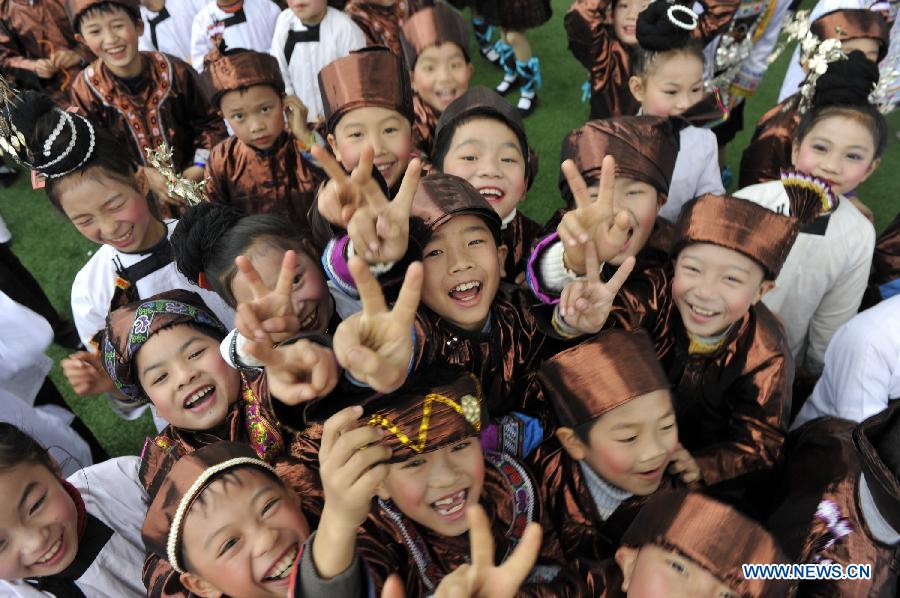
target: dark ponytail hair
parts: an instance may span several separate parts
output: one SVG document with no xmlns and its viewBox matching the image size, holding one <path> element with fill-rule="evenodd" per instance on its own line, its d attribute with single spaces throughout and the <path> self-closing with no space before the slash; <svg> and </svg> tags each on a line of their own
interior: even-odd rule
<svg viewBox="0 0 900 598">
<path fill-rule="evenodd" d="M 210 203 L 201 203 L 190 208 L 184 213 L 175 228 L 170 240 L 178 270 L 193 283 L 198 284 L 202 273 L 214 291 L 229 305 L 236 308 L 237 302 L 230 287 L 237 272 L 234 258 L 247 254 L 254 245 L 263 244 L 285 251 L 293 250 L 305 253 L 318 264 L 318 253 L 311 241 L 312 233 L 308 228 L 296 226 L 277 213 L 249 215 L 232 206 Z"/>
<path fill-rule="evenodd" d="M 33 438 L 15 426 L 5 422 L 0 422 L 0 471 L 6 470 L 22 464 L 34 464 L 43 466 L 55 474 L 59 475 L 59 469 L 46 448 Z"/>
</svg>

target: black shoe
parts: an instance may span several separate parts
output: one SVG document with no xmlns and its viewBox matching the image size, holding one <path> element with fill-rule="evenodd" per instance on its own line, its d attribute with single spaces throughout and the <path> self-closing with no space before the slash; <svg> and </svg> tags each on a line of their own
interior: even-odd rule
<svg viewBox="0 0 900 598">
<path fill-rule="evenodd" d="M 54 342 L 62 347 L 73 350 L 83 350 L 84 348 L 77 330 L 72 322 L 63 320 L 54 331 Z"/>
<path fill-rule="evenodd" d="M 20 171 L 14 167 L 0 163 L 0 186 L 6 188 L 10 187 L 16 183 L 20 176 Z"/>
</svg>

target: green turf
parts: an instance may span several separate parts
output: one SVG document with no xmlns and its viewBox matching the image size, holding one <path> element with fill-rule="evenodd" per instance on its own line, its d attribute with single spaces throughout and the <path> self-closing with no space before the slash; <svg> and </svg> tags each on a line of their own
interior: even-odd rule
<svg viewBox="0 0 900 598">
<path fill-rule="evenodd" d="M 543 88 L 539 91 L 539 108 L 526 122 L 530 141 L 541 158 L 541 169 L 523 209 L 536 220 L 546 219 L 561 203 L 557 192 L 559 150 L 562 137 L 570 130 L 584 123 L 588 112 L 588 106 L 580 102 L 581 85 L 585 78 L 584 70 L 568 51 L 562 18 L 571 0 L 553 0 L 555 14 L 551 22 L 527 34 L 543 68 Z M 69 314 L 69 293 L 74 276 L 96 247 L 81 237 L 67 221 L 51 207 L 43 193 L 31 191 L 27 176 L 19 184 L 9 189 L 0 189 L 0 212 L 13 232 L 15 252 L 40 282 L 61 313 Z M 57 366 L 51 375 L 76 412 L 81 415 L 112 454 L 138 453 L 145 436 L 154 430 L 147 416 L 135 422 L 124 422 L 110 410 L 102 398 L 81 399 L 73 394 Z M 900 163 L 895 133 L 900 127 L 900 112 L 889 117 L 890 133 L 888 148 L 878 170 L 861 188 L 860 196 L 875 212 L 879 228 L 885 226 L 899 210 L 892 188 Z M 763 112 L 774 105 L 791 50 L 789 48 L 771 68 L 755 97 L 750 100 L 746 112 L 747 129 L 728 147 L 728 162 L 736 173 L 741 152 L 753 131 L 753 126 Z M 476 55 L 473 84 L 495 85 L 502 76 L 501 72 Z M 57 361 L 67 353 L 54 345 L 49 354 Z"/>
</svg>

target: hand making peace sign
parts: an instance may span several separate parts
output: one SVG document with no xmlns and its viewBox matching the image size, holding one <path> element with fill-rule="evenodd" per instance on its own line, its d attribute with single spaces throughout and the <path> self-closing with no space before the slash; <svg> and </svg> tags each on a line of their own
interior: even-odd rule
<svg viewBox="0 0 900 598">
<path fill-rule="evenodd" d="M 280 342 L 299 332 L 299 321 L 295 311 L 291 296 L 296 268 L 296 251 L 290 250 L 284 254 L 277 282 L 274 289 L 268 289 L 258 272 L 246 256 L 238 256 L 235 261 L 239 271 L 238 276 L 243 277 L 250 287 L 254 299 L 247 303 L 242 303 L 237 306 L 235 323 L 238 330 L 243 336 L 249 339 L 263 340 L 259 333 L 264 332 L 271 336 L 271 341 Z"/>
<path fill-rule="evenodd" d="M 635 257 L 629 257 L 622 263 L 607 283 L 602 282 L 600 275 L 600 261 L 593 241 L 589 241 L 583 246 L 586 264 L 586 278 L 573 281 L 565 286 L 560 297 L 559 314 L 564 320 L 566 324 L 584 334 L 595 334 L 601 330 L 607 319 L 616 295 L 634 267 Z"/>
</svg>

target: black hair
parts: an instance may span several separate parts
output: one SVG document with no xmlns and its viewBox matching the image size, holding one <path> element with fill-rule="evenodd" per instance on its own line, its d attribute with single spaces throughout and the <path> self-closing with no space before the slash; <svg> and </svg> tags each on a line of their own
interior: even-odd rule
<svg viewBox="0 0 900 598">
<path fill-rule="evenodd" d="M 295 226 L 278 214 L 259 214 L 248 216 L 242 211 L 231 206 L 209 203 L 201 203 L 190 208 L 182 215 L 170 239 L 177 269 L 194 284 L 199 284 L 200 273 L 204 274 L 209 284 L 230 306 L 235 307 L 237 302 L 231 290 L 231 284 L 237 272 L 235 258 L 247 253 L 254 244 L 263 243 L 283 251 L 294 250 L 305 253 L 318 264 L 318 254 L 311 240 L 312 236 L 309 228 Z"/>
<path fill-rule="evenodd" d="M 78 14 L 73 24 L 73 30 L 81 35 L 81 26 L 83 19 L 94 16 L 111 14 L 117 11 L 123 11 L 131 18 L 132 22 L 136 25 L 142 22 L 140 11 L 136 12 L 126 5 L 118 2 L 102 2 L 92 6 Z"/>
<path fill-rule="evenodd" d="M 526 138 L 521 135 L 502 115 L 493 111 L 474 111 L 449 125 L 447 131 L 436 138 L 433 148 L 431 162 L 434 168 L 440 172 L 444 172 L 444 161 L 448 153 L 453 139 L 457 130 L 474 119 L 486 119 L 495 120 L 503 124 L 516 135 L 524 162 L 526 179 L 530 180 L 532 166 L 529 161 L 531 152 Z"/>
<path fill-rule="evenodd" d="M 4 422 L 0 422 L 0 471 L 6 470 L 22 464 L 34 464 L 43 466 L 55 474 L 59 474 L 58 469 L 48 450 L 37 441 L 14 425 Z"/>
<path fill-rule="evenodd" d="M 885 117 L 867 100 L 879 78 L 878 66 L 866 58 L 861 51 L 852 51 L 845 60 L 840 60 L 830 63 L 827 71 L 817 79 L 811 103 L 812 109 L 805 113 L 799 123 L 795 137 L 798 145 L 818 122 L 833 116 L 841 116 L 858 122 L 867 128 L 872 135 L 875 147 L 874 159 L 880 158 L 886 149 L 888 134 L 888 127 Z"/>
<path fill-rule="evenodd" d="M 590 438 L 591 431 L 594 426 L 599 420 L 601 416 L 598 416 L 575 426 L 573 430 L 577 438 L 579 438 L 585 445 L 590 446 L 591 443 Z"/>
<path fill-rule="evenodd" d="M 661 57 L 669 58 L 681 54 L 697 58 L 702 65 L 705 61 L 703 50 L 703 46 L 695 40 L 692 40 L 683 46 L 659 51 L 649 50 L 639 47 L 633 52 L 632 71 L 633 76 L 644 78 L 654 69 L 656 63 L 660 62 Z"/>
<path fill-rule="evenodd" d="M 639 15 L 636 26 L 636 35 L 638 43 L 633 52 L 631 69 L 634 76 L 643 78 L 650 72 L 660 56 L 671 56 L 682 54 L 696 57 L 702 65 L 704 61 L 703 45 L 691 38 L 691 30 L 679 26 L 672 21 L 673 18 L 683 18 L 681 11 L 670 14 L 671 8 L 675 5 L 660 1 L 651 2 Z M 685 13 L 692 13 L 689 8 L 683 7 Z"/>
</svg>

